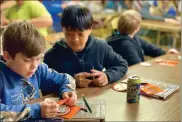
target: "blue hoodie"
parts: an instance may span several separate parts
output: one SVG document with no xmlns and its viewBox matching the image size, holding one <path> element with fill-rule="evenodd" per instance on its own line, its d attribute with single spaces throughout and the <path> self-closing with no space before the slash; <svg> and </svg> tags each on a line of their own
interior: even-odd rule
<svg viewBox="0 0 182 122">
<path fill-rule="evenodd" d="M 40 106 L 37 102 L 37 104 L 24 104 L 27 102 L 31 100 L 36 99 L 40 97 L 39 93 L 39 89 L 43 92 L 49 93 L 53 93 L 57 92 L 61 96 L 63 92 L 67 92 L 71 90 L 66 87 L 66 86 L 69 82 L 66 75 L 57 73 L 56 71 L 49 69 L 48 69 L 47 65 L 43 63 L 39 65 L 37 71 L 30 78 L 26 79 L 21 76 L 13 71 L 9 68 L 8 68 L 4 62 L 0 61 L 0 110 L 1 116 L 0 118 L 6 118 L 5 114 L 9 112 L 10 113 L 14 112 L 14 114 L 18 115 L 21 113 L 25 112 L 27 117 L 30 118 L 40 118 L 41 116 L 40 110 Z"/>
<path fill-rule="evenodd" d="M 83 72 L 90 72 L 90 70 L 94 68 L 95 69 L 99 71 L 103 71 L 104 67 L 106 70 L 105 72 L 108 77 L 108 79 L 110 83 L 116 81 L 117 81 L 123 77 L 127 71 L 128 67 L 127 62 L 119 55 L 114 52 L 112 48 L 108 45 L 106 41 L 102 40 L 100 40 L 92 36 L 89 36 L 86 46 L 81 52 L 77 53 L 73 52 L 66 44 L 65 40 L 63 39 L 55 44 L 49 51 L 45 54 L 44 61 L 49 67 L 54 69 L 57 71 L 63 73 L 61 72 L 67 73 L 73 76 L 78 73 Z"/>
</svg>

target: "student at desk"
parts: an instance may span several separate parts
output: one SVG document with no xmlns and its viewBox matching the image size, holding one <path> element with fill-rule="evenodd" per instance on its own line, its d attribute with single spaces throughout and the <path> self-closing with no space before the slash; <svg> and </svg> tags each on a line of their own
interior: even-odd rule
<svg viewBox="0 0 182 122">
<path fill-rule="evenodd" d="M 172 24 L 180 25 L 180 20 L 178 18 L 180 17 L 176 17 L 174 6 L 168 7 L 164 4 L 168 4 L 172 2 L 172 1 L 165 0 L 165 2 L 163 1 L 155 1 L 152 5 L 152 2 L 143 4 L 143 8 L 139 11 L 143 19 L 151 20 L 155 20 L 167 23 Z M 151 42 L 153 43 L 157 43 L 154 41 L 158 39 L 156 38 L 160 36 L 157 35 L 157 31 L 145 29 L 142 28 L 138 33 L 141 36 L 149 37 Z M 160 40 L 162 45 L 165 45 L 172 46 L 172 37 L 167 34 L 169 33 L 161 33 L 161 35 Z M 161 7 L 157 4 L 158 2 L 161 3 Z M 165 8 L 163 8 L 162 5 L 164 5 L 167 7 Z M 170 11 L 167 8 L 171 8 Z"/>
<path fill-rule="evenodd" d="M 147 42 L 143 40 L 136 35 L 136 33 L 140 30 L 141 16 L 139 13 L 134 10 L 130 10 L 123 12 L 120 16 L 118 24 L 118 31 L 116 30 L 113 34 L 113 35 L 108 38 L 108 44 L 113 47 L 114 51 L 119 54 L 125 59 L 127 60 L 129 66 L 139 63 L 143 61 L 144 61 L 144 56 L 146 55 L 150 56 L 155 57 L 162 55 L 166 53 L 165 51 L 159 48 L 154 45 Z M 174 49 L 171 49 L 167 52 L 172 53 L 178 53 L 178 51 Z"/>
<path fill-rule="evenodd" d="M 143 4 L 143 8 L 139 11 L 143 19 L 156 20 L 162 21 L 175 24 L 179 24 L 181 23 L 177 20 L 176 19 L 176 14 L 174 9 L 172 7 L 170 11 L 168 11 L 164 10 L 156 5 L 156 6 L 150 2 L 151 3 L 147 3 Z M 166 2 L 161 2 L 164 3 Z"/>
<path fill-rule="evenodd" d="M 93 18 L 90 11 L 86 7 L 79 5 L 72 5 L 65 8 L 63 12 L 62 17 L 61 24 L 63 28 L 63 32 L 65 35 L 65 39 L 63 39 L 58 42 L 45 54 L 44 61 L 50 67 L 61 73 L 67 73 L 71 75 L 76 79 L 77 87 L 87 87 L 91 83 L 97 86 L 104 86 L 110 83 L 117 81 L 123 77 L 127 71 L 128 68 L 127 63 L 122 57 L 114 52 L 112 48 L 108 45 L 106 41 L 98 39 L 90 34 L 92 30 Z M 106 71 L 102 71 L 105 67 Z"/>
<path fill-rule="evenodd" d="M 37 30 L 34 26 L 26 22 L 14 22 L 9 24 L 5 31 L 3 35 L 3 57 L 6 62 L 0 61 L 0 121 L 22 121 L 26 119 L 34 119 L 53 118 L 57 113 L 59 106 L 55 101 L 44 101 L 39 103 L 33 104 L 27 104 L 25 103 L 40 97 L 39 89 L 40 90 L 45 93 L 53 93 L 57 92 L 61 98 L 69 98 L 68 106 L 76 105 L 75 104 L 77 97 L 75 92 L 67 87 L 70 81 L 67 76 L 68 75 L 58 73 L 54 70 L 48 69 L 47 65 L 41 62 L 44 53 L 46 48 L 45 41 L 43 37 Z"/>
<path fill-rule="evenodd" d="M 12 22 L 17 21 L 23 21 L 25 20 L 32 24 L 36 26 L 41 34 L 43 34 L 43 36 L 47 36 L 48 32 L 47 31 L 48 27 L 52 25 L 53 22 L 51 16 L 43 5 L 43 4 L 38 1 L 30 1 L 20 0 L 16 0 L 16 4 L 6 10 L 2 13 L 1 21 L 2 23 L 7 25 Z"/>
</svg>

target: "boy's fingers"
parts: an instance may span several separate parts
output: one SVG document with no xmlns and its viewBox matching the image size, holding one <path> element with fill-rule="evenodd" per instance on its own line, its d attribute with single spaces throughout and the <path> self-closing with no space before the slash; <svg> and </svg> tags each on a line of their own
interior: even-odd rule
<svg viewBox="0 0 182 122">
<path fill-rule="evenodd" d="M 99 83 L 97 79 L 95 80 L 94 80 L 91 82 L 97 86 L 99 86 Z"/>
<path fill-rule="evenodd" d="M 63 97 L 65 98 L 69 98 L 68 94 L 67 94 Z"/>
<path fill-rule="evenodd" d="M 77 80 L 77 85 L 80 87 L 87 87 L 90 82 L 91 84 L 92 80 L 86 79 L 85 75 L 84 77 L 81 78 Z M 91 75 L 86 75 L 89 76 Z"/>
<path fill-rule="evenodd" d="M 74 99 L 70 98 L 66 104 L 71 106 L 75 105 L 75 103 Z"/>
<path fill-rule="evenodd" d="M 92 71 L 92 76 L 97 76 L 97 77 L 101 76 L 103 72 L 97 71 L 98 70 L 93 71 L 92 69 L 91 73 Z"/>
<path fill-rule="evenodd" d="M 89 85 L 87 84 L 80 84 L 80 87 L 87 87 Z"/>
<path fill-rule="evenodd" d="M 67 98 L 76 97 L 76 94 L 73 92 L 67 92 L 63 94 L 65 95 L 64 96 Z"/>
<path fill-rule="evenodd" d="M 92 82 L 92 80 L 86 79 L 84 79 L 83 83 L 88 84 L 91 82 Z"/>
<path fill-rule="evenodd" d="M 80 85 L 87 85 L 91 82 L 93 81 L 88 79 L 84 79 L 80 81 Z"/>
<path fill-rule="evenodd" d="M 101 76 L 97 78 L 98 82 L 101 83 L 102 83 L 104 78 L 102 77 L 104 76 Z"/>
<path fill-rule="evenodd" d="M 86 87 L 88 84 L 80 84 L 80 86 L 82 86 Z"/>
<path fill-rule="evenodd" d="M 93 69 L 91 69 L 91 72 L 95 73 L 100 72 L 100 71 Z"/>
<path fill-rule="evenodd" d="M 101 76 L 96 79 L 92 81 L 95 85 L 100 86 L 102 86 L 106 84 L 106 82 L 104 80 L 103 76 Z"/>
<path fill-rule="evenodd" d="M 53 100 L 49 99 L 47 99 L 43 100 L 47 103 L 55 102 Z"/>
<path fill-rule="evenodd" d="M 76 100 L 77 96 L 76 95 L 74 92 L 68 92 L 69 98 L 67 102 L 65 103 L 68 105 L 72 106 L 76 104 Z"/>
<path fill-rule="evenodd" d="M 89 73 L 86 72 L 82 74 L 82 77 L 86 78 L 87 77 L 92 77 L 92 75 L 93 74 Z"/>
<path fill-rule="evenodd" d="M 55 109 L 58 108 L 58 104 L 56 103 L 52 104 L 50 106 L 51 109 Z"/>
<path fill-rule="evenodd" d="M 46 104 L 51 105 L 55 105 L 58 104 L 54 101 L 50 99 L 46 99 L 45 102 Z"/>
<path fill-rule="evenodd" d="M 64 92 L 62 96 L 64 99 L 67 98 L 69 98 L 68 92 Z"/>
<path fill-rule="evenodd" d="M 58 109 L 49 109 L 47 112 L 51 114 L 54 114 L 58 112 Z"/>
<path fill-rule="evenodd" d="M 83 76 L 91 74 L 86 72 L 82 72 L 75 75 L 78 76 Z"/>
<path fill-rule="evenodd" d="M 100 82 L 103 78 L 102 74 L 100 73 L 94 73 L 95 80 L 94 78 L 95 82 Z"/>
<path fill-rule="evenodd" d="M 56 116 L 56 114 L 54 113 L 48 113 L 50 114 L 45 114 L 45 116 L 43 117 L 48 118 L 52 118 Z"/>
<path fill-rule="evenodd" d="M 104 82 L 99 86 L 104 86 L 108 83 Z"/>
<path fill-rule="evenodd" d="M 70 97 L 76 97 L 76 93 L 73 91 L 71 92 L 70 93 Z"/>
</svg>

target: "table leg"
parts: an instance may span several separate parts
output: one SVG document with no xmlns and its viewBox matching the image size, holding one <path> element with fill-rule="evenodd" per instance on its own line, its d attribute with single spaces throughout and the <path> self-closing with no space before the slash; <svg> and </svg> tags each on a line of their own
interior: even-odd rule
<svg viewBox="0 0 182 122">
<path fill-rule="evenodd" d="M 171 34 L 173 35 L 172 39 L 173 37 L 173 48 L 176 48 L 177 34 L 175 33 Z"/>
<path fill-rule="evenodd" d="M 0 36 L 0 55 L 3 55 L 2 46 L 2 36 Z"/>
<path fill-rule="evenodd" d="M 105 122 L 105 119 L 100 119 L 100 122 Z"/>
<path fill-rule="evenodd" d="M 160 40 L 161 32 L 159 31 L 157 31 L 157 41 L 156 45 L 159 46 L 160 46 Z"/>
</svg>

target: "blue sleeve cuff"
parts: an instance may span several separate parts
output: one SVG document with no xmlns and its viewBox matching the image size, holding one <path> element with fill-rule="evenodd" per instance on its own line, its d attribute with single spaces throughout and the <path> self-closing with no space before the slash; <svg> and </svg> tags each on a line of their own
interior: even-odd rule
<svg viewBox="0 0 182 122">
<path fill-rule="evenodd" d="M 59 93 L 61 94 L 59 94 L 61 99 L 62 99 L 62 94 L 65 92 L 69 92 L 73 90 L 66 88 L 65 89 L 61 89 Z"/>
<path fill-rule="evenodd" d="M 106 76 L 107 74 L 108 82 L 111 83 L 114 81 L 114 77 L 113 79 L 111 72 L 107 71 L 105 71 Z"/>
<path fill-rule="evenodd" d="M 41 108 L 39 102 L 38 104 L 34 104 L 30 105 L 31 110 L 30 115 L 31 113 L 31 118 L 37 118 L 41 117 Z"/>
</svg>

